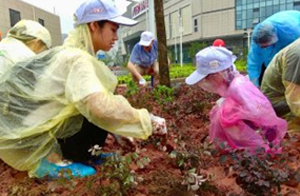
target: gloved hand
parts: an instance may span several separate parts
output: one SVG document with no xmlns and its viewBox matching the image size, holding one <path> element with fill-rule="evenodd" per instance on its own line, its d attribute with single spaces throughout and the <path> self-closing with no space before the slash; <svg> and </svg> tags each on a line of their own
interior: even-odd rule
<svg viewBox="0 0 300 196">
<path fill-rule="evenodd" d="M 163 135 L 167 134 L 167 129 L 165 119 L 154 115 L 152 114 L 150 114 L 151 124 L 152 122 L 152 128 L 153 134 L 159 135 Z"/>
<path fill-rule="evenodd" d="M 139 81 L 139 84 L 145 86 L 146 84 L 146 80 L 143 78 L 142 77 Z"/>
</svg>

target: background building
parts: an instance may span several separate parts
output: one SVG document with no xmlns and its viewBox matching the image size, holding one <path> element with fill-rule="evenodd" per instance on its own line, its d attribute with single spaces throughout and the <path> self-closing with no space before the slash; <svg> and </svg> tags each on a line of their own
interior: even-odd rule
<svg viewBox="0 0 300 196">
<path fill-rule="evenodd" d="M 53 14 L 34 6 L 22 1 L 18 0 L 0 0 L 0 30 L 2 33 L 2 38 L 5 37 L 9 29 L 22 19 L 26 19 L 33 20 L 38 22 L 48 29 L 51 33 L 53 46 L 61 45 L 62 41 L 61 29 L 59 16 Z"/>
<path fill-rule="evenodd" d="M 248 47 L 253 27 L 261 21 L 275 13 L 284 10 L 300 10 L 300 0 L 164 0 L 165 25 L 168 49 L 173 61 L 180 58 L 180 45 L 182 45 L 183 62 L 191 62 L 192 60 L 189 54 L 189 49 L 192 43 L 200 43 L 211 44 L 215 38 L 222 38 L 226 43 L 226 47 L 230 48 L 233 52 L 239 56 L 244 54 Z M 149 0 L 144 0 L 139 3 L 132 3 L 128 8 L 126 16 L 139 21 L 137 25 L 132 28 L 122 27 L 122 55 L 129 55 L 135 43 L 139 42 L 139 37 L 142 31 L 149 30 L 149 14 L 148 10 Z"/>
</svg>

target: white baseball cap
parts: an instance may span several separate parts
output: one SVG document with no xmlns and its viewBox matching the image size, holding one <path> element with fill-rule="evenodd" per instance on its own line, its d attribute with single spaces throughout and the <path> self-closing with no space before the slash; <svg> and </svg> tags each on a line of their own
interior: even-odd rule
<svg viewBox="0 0 300 196">
<path fill-rule="evenodd" d="M 234 68 L 234 61 L 236 60 L 236 56 L 230 51 L 228 50 L 224 47 L 219 47 L 211 46 L 199 51 L 196 55 L 196 62 L 197 66 L 196 71 L 195 71 L 189 76 L 185 79 L 185 82 L 190 85 L 192 85 L 198 82 L 206 77 L 207 75 L 225 70 L 231 67 L 232 65 Z"/>
<path fill-rule="evenodd" d="M 131 26 L 136 25 L 137 21 L 121 16 L 122 15 L 120 9 L 119 11 L 115 4 L 112 0 L 88 0 L 84 3 L 76 10 L 75 15 L 75 21 L 76 19 L 74 26 L 78 26 L 78 25 L 96 21 L 106 20 L 117 23 L 122 25 Z"/>
<path fill-rule="evenodd" d="M 148 31 L 144 31 L 141 35 L 141 37 L 139 43 L 140 45 L 145 46 L 149 46 L 154 39 L 154 37 L 153 33 Z"/>
</svg>

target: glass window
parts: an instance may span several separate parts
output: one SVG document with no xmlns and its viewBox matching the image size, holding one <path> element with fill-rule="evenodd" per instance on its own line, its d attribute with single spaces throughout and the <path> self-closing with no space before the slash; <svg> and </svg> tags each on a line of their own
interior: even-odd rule
<svg viewBox="0 0 300 196">
<path fill-rule="evenodd" d="M 236 0 L 236 5 L 241 5 L 242 4 L 242 0 Z"/>
<path fill-rule="evenodd" d="M 286 3 L 286 0 L 280 0 L 280 3 Z"/>
<path fill-rule="evenodd" d="M 273 8 L 273 13 L 279 12 L 280 10 L 280 6 L 278 5 L 274 5 Z"/>
<path fill-rule="evenodd" d="M 236 29 L 242 29 L 242 21 L 240 20 L 238 20 L 236 24 L 236 26 L 237 24 Z"/>
<path fill-rule="evenodd" d="M 170 17 L 171 21 L 170 24 L 172 24 L 171 28 L 170 29 L 170 37 L 172 38 L 179 35 L 179 15 L 178 11 L 174 11 L 176 12 L 171 13 L 171 19 Z"/>
<path fill-rule="evenodd" d="M 272 6 L 268 6 L 267 8 L 266 6 L 266 15 L 264 16 L 268 17 L 272 15 L 273 14 L 273 10 Z"/>
<path fill-rule="evenodd" d="M 12 28 L 15 24 L 21 20 L 21 17 L 20 12 L 12 9 L 9 9 L 10 19 L 10 24 Z"/>
<path fill-rule="evenodd" d="M 236 12 L 236 19 L 242 19 L 242 12 Z"/>
<path fill-rule="evenodd" d="M 253 8 L 253 19 L 259 19 L 260 15 L 259 8 L 255 8 L 254 10 Z"/>
<path fill-rule="evenodd" d="M 191 6 L 189 5 L 187 6 L 182 8 L 181 10 L 182 22 L 182 26 L 184 31 L 183 34 L 187 34 L 192 33 L 192 13 Z"/>
<path fill-rule="evenodd" d="M 286 5 L 286 9 L 289 10 L 293 9 L 294 5 L 293 7 L 293 3 L 287 3 Z"/>
<path fill-rule="evenodd" d="M 265 7 L 266 6 L 266 2 L 265 1 L 261 1 L 260 3 L 260 7 Z"/>
<path fill-rule="evenodd" d="M 278 5 L 279 4 L 279 0 L 274 0 L 273 3 L 274 5 Z"/>
<path fill-rule="evenodd" d="M 267 6 L 271 6 L 273 4 L 272 0 L 267 0 L 266 5 Z"/>
<path fill-rule="evenodd" d="M 170 37 L 170 30 L 171 26 L 170 21 L 170 15 L 166 15 L 164 18 L 165 22 L 165 27 L 166 35 L 166 39 L 169 39 Z"/>
<path fill-rule="evenodd" d="M 246 21 L 247 20 L 243 20 L 242 23 L 242 29 L 243 29 L 247 28 Z"/>
<path fill-rule="evenodd" d="M 261 7 L 260 10 L 260 17 L 264 17 L 265 16 L 265 12 L 266 8 L 265 7 Z"/>
<path fill-rule="evenodd" d="M 252 28 L 253 24 L 253 20 L 252 19 L 248 19 L 247 22 L 246 28 Z"/>
<path fill-rule="evenodd" d="M 286 10 L 286 5 L 284 4 L 280 4 L 280 11 Z"/>
<path fill-rule="evenodd" d="M 243 20 L 247 19 L 246 12 L 242 12 L 242 19 L 245 19 Z"/>
<path fill-rule="evenodd" d="M 42 26 L 46 26 L 44 24 L 44 20 L 39 18 L 38 21 Z"/>
<path fill-rule="evenodd" d="M 251 10 L 247 10 L 247 19 L 253 18 L 253 11 Z"/>
<path fill-rule="evenodd" d="M 198 32 L 198 20 L 196 19 L 194 19 L 194 32 Z"/>
<path fill-rule="evenodd" d="M 295 10 L 299 10 L 300 12 L 300 2 L 294 2 L 294 8 Z"/>
</svg>

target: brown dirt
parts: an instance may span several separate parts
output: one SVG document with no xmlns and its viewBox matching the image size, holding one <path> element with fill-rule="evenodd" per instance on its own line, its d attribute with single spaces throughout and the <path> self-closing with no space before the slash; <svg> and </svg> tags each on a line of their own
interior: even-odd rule
<svg viewBox="0 0 300 196">
<path fill-rule="evenodd" d="M 209 120 L 208 115 L 211 108 L 218 97 L 210 94 L 205 93 L 196 87 L 189 87 L 185 85 L 180 85 L 175 92 L 175 97 L 173 101 L 158 104 L 159 100 L 154 100 L 151 89 L 147 88 L 142 89 L 133 96 L 128 96 L 132 105 L 138 108 L 146 107 L 156 115 L 166 118 L 168 128 L 168 133 L 165 138 L 157 137 L 150 137 L 147 141 L 136 140 L 136 152 L 140 158 L 148 157 L 151 162 L 142 168 L 133 162 L 130 165 L 130 169 L 136 174 L 137 184 L 121 194 L 121 192 L 107 195 L 152 196 L 192 196 L 196 195 L 209 196 L 213 195 L 236 196 L 250 195 L 243 190 L 236 182 L 237 173 L 232 169 L 230 160 L 221 164 L 219 153 L 213 154 L 214 149 L 209 146 L 207 140 Z M 60 179 L 56 180 L 38 179 L 30 179 L 25 172 L 20 172 L 16 171 L 4 163 L 0 161 L 0 196 L 36 196 L 45 195 L 50 196 L 63 195 L 74 195 L 85 196 L 104 195 L 103 192 L 104 187 L 111 186 L 113 178 L 103 179 L 100 172 L 101 166 L 97 166 L 98 174 L 94 176 L 82 179 Z M 299 155 L 300 137 L 296 135 L 292 139 L 286 136 L 283 152 L 286 152 L 293 161 L 287 162 L 295 171 L 300 168 L 300 157 Z M 187 171 L 195 166 L 197 173 L 210 179 L 201 186 L 198 191 L 188 191 L 187 186 L 182 184 Z M 282 185 L 282 195 L 289 196 L 293 196 L 300 195 L 300 184 L 295 180 L 291 180 L 287 183 Z M 121 149 L 111 138 L 103 150 L 108 151 L 119 152 L 124 155 L 132 153 Z M 180 167 L 175 158 L 171 158 L 170 155 L 173 151 L 180 153 L 186 159 Z M 126 88 L 118 88 L 118 94 L 125 94 Z"/>
</svg>

